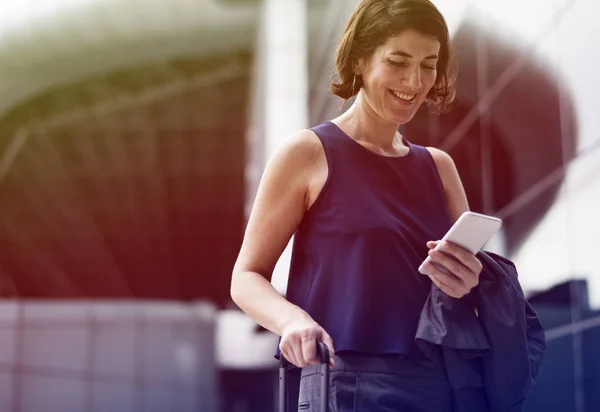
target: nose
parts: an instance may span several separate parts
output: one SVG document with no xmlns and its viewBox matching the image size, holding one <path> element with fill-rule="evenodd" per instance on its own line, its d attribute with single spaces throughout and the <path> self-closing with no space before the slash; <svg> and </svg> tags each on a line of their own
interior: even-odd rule
<svg viewBox="0 0 600 412">
<path fill-rule="evenodd" d="M 405 72 L 404 81 L 406 87 L 415 92 L 421 89 L 422 85 L 421 74 L 421 70 L 419 66 L 410 68 Z"/>
</svg>

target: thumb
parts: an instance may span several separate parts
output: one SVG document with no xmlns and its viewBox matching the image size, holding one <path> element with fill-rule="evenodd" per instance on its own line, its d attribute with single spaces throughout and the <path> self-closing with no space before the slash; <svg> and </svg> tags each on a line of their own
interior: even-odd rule
<svg viewBox="0 0 600 412">
<path fill-rule="evenodd" d="M 430 249 L 434 249 L 440 242 L 439 240 L 437 241 L 428 241 L 427 243 L 427 247 Z"/>
<path fill-rule="evenodd" d="M 335 366 L 335 352 L 332 338 L 323 330 L 321 338 L 321 340 L 328 348 L 330 356 L 330 365 L 333 369 Z"/>
</svg>

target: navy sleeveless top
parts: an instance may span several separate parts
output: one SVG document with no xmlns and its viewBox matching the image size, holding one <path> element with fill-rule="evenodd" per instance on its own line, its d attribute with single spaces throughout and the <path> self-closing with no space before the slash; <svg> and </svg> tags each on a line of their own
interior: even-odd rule
<svg viewBox="0 0 600 412">
<path fill-rule="evenodd" d="M 393 355 L 419 355 L 414 339 L 421 311 L 431 287 L 431 280 L 418 272 L 418 268 L 427 255 L 426 241 L 441 239 L 451 225 L 443 188 L 434 160 L 427 149 L 404 140 L 410 150 L 407 155 L 400 157 L 389 157 L 372 152 L 351 138 L 332 122 L 326 122 L 310 129 L 319 137 L 324 149 L 328 166 L 328 178 L 317 199 L 305 215 L 295 234 L 286 299 L 302 308 L 331 335 L 336 352 L 350 351 L 366 354 Z"/>
</svg>

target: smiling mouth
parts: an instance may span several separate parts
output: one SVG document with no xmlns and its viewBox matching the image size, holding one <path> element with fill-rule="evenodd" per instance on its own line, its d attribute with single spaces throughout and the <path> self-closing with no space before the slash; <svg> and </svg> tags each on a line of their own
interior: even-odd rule
<svg viewBox="0 0 600 412">
<path fill-rule="evenodd" d="M 415 94 L 407 94 L 398 92 L 390 89 L 390 93 L 394 96 L 400 100 L 404 102 L 410 103 L 414 101 L 417 95 Z"/>
</svg>

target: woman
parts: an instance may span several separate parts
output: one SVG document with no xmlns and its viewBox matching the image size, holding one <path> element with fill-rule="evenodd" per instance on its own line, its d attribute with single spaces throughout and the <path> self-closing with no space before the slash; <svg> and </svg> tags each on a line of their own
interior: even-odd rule
<svg viewBox="0 0 600 412">
<path fill-rule="evenodd" d="M 461 299 L 477 284 L 482 265 L 475 256 L 453 244 L 441 245 L 442 251 L 432 250 L 451 225 L 469 206 L 453 160 L 441 150 L 414 145 L 397 132 L 399 125 L 408 123 L 422 105 L 434 105 L 440 113 L 448 108 L 454 98 L 451 49 L 448 30 L 442 15 L 429 0 L 362 0 L 350 18 L 336 53 L 336 69 L 339 81 L 331 85 L 332 92 L 345 100 L 357 96 L 353 105 L 343 115 L 308 130 L 301 130 L 286 139 L 269 163 L 262 178 L 233 275 L 231 293 L 236 304 L 262 326 L 282 337 L 278 348 L 287 359 L 302 370 L 299 410 L 315 410 L 318 403 L 316 340 L 324 341 L 332 354 L 331 409 L 335 411 L 452 411 L 454 403 L 446 373 L 423 357 L 413 343 L 420 312 L 433 283 L 450 296 Z M 279 257 L 293 234 L 294 245 L 286 300 L 276 292 L 268 280 Z M 426 263 L 427 276 L 419 274 L 418 267 L 429 254 L 436 265 Z"/>
</svg>

